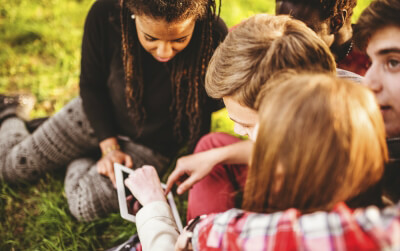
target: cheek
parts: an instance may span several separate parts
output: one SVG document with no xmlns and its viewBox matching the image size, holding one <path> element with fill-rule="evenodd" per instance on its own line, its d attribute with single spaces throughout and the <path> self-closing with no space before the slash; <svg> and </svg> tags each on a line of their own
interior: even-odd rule
<svg viewBox="0 0 400 251">
<path fill-rule="evenodd" d="M 173 49 L 175 52 L 179 52 L 183 50 L 189 45 L 190 41 L 190 39 L 189 39 L 183 43 L 178 43 L 174 44 Z"/>
<path fill-rule="evenodd" d="M 140 43 L 145 50 L 148 51 L 151 49 L 151 43 L 146 40 L 145 39 L 144 37 L 139 35 L 138 38 Z"/>
<path fill-rule="evenodd" d="M 334 37 L 331 33 L 330 35 L 327 30 L 323 30 L 317 33 L 317 34 L 321 40 L 323 40 L 328 46 L 328 47 L 332 46 L 332 45 L 334 41 Z"/>
<path fill-rule="evenodd" d="M 257 135 L 257 129 L 256 131 L 255 127 L 250 127 L 252 128 L 248 128 L 247 131 L 247 135 L 249 136 L 250 140 L 254 141 L 255 143 Z"/>
<path fill-rule="evenodd" d="M 248 133 L 246 131 L 245 128 L 242 128 L 244 127 L 236 123 L 234 125 L 234 132 L 239 135 L 244 136 Z"/>
<path fill-rule="evenodd" d="M 384 87 L 386 92 L 387 92 L 391 99 L 391 105 L 394 107 L 400 117 L 400 83 L 400 73 L 397 73 L 392 76 L 384 78 L 385 82 L 385 83 Z"/>
</svg>

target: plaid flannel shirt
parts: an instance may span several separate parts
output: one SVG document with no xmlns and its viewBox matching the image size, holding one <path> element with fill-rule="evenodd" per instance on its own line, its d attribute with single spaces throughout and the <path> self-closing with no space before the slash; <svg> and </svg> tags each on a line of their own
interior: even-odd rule
<svg viewBox="0 0 400 251">
<path fill-rule="evenodd" d="M 340 203 L 330 212 L 317 212 L 310 214 L 302 215 L 295 209 L 290 209 L 283 212 L 268 214 L 253 213 L 237 209 L 232 209 L 224 213 L 210 215 L 203 219 L 195 228 L 192 242 L 194 250 L 249 250 L 253 251 L 262 250 L 341 250 L 400 250 L 400 203 L 382 210 L 372 206 L 365 209 L 350 210 L 344 203 Z"/>
</svg>

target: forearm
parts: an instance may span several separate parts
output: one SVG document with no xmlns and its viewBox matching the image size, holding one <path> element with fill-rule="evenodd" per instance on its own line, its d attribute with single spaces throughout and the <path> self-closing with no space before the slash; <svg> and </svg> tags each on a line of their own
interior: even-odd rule
<svg viewBox="0 0 400 251">
<path fill-rule="evenodd" d="M 136 221 L 139 238 L 142 244 L 144 250 L 148 251 L 153 250 L 173 250 L 178 237 L 179 233 L 169 206 L 165 201 L 156 201 L 146 205 L 141 209 L 139 211 L 136 216 Z"/>
<path fill-rule="evenodd" d="M 218 164 L 248 164 L 250 159 L 253 146 L 253 142 L 249 140 L 245 140 L 229 145 L 218 148 L 216 148 L 209 151 L 213 151 L 213 156 L 215 156 L 215 159 Z"/>
</svg>

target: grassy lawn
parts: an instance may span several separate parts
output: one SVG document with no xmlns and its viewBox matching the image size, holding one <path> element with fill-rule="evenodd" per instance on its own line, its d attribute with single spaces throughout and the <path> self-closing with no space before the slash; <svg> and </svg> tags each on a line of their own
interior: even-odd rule
<svg viewBox="0 0 400 251">
<path fill-rule="evenodd" d="M 87 12 L 94 0 L 0 0 L 0 93 L 27 92 L 34 94 L 37 100 L 32 117 L 51 115 L 78 94 L 78 84 L 80 61 L 80 47 L 83 23 Z M 78 223 L 69 213 L 63 189 L 63 170 L 49 174 L 35 184 L 12 186 L 0 183 L 0 250 L 102 250 L 113 246 L 127 239 L 135 230 L 135 225 L 123 220 L 117 214 L 113 214 L 106 218 L 90 223 Z M 229 27 L 238 23 L 243 19 L 257 13 L 263 12 L 274 13 L 274 4 L 273 0 L 225 0 L 223 4 L 221 15 Z M 232 124 L 227 118 L 225 110 L 213 115 L 213 130 L 232 132 Z M 355 12 L 355 19 L 361 11 L 371 0 L 362 0 Z M 185 206 L 180 206 L 183 212 Z"/>
</svg>

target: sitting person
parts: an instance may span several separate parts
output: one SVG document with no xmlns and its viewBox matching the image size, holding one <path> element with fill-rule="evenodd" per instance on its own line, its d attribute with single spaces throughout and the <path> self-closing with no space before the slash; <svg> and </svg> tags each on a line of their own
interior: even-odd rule
<svg viewBox="0 0 400 251">
<path fill-rule="evenodd" d="M 387 149 L 385 139 L 385 129 L 381 114 L 373 93 L 359 85 L 325 75 L 293 75 L 286 78 L 277 78 L 275 84 L 271 82 L 272 90 L 267 90 L 259 96 L 259 128 L 246 183 L 243 206 L 244 211 L 235 209 L 217 216 L 209 216 L 195 228 L 193 242 L 196 250 L 264 250 L 268 247 L 274 250 L 300 250 L 317 248 L 323 250 L 378 250 L 397 247 L 399 238 L 394 229 L 400 226 L 400 207 L 392 209 L 391 221 L 385 221 L 388 225 L 381 225 L 375 222 L 373 231 L 366 222 L 356 223 L 352 218 L 351 211 L 343 202 L 366 190 L 369 186 L 379 181 L 384 169 L 384 164 L 387 160 Z M 323 216 L 314 221 L 312 215 L 299 218 L 299 214 L 334 210 L 330 215 L 338 215 L 344 222 Z M 324 228 L 343 229 L 335 241 L 328 241 L 325 232 L 317 232 Z M 257 212 L 265 214 L 252 214 L 245 211 Z M 347 222 L 353 227 L 345 226 Z M 276 213 L 270 215 L 264 213 Z"/>
<path fill-rule="evenodd" d="M 366 52 L 371 60 L 371 64 L 365 76 L 364 84 L 374 92 L 380 106 L 385 125 L 390 158 L 390 162 L 386 167 L 385 173 L 382 182 L 384 193 L 387 198 L 395 202 L 400 199 L 400 108 L 400 20 L 398 16 L 400 12 L 400 2 L 397 0 L 379 0 L 373 2 L 364 10 L 355 26 L 354 33 L 354 39 L 358 47 L 362 50 Z"/>
<path fill-rule="evenodd" d="M 282 69 L 295 69 L 319 72 L 328 72 L 335 73 L 335 64 L 334 59 L 327 46 L 315 33 L 303 23 L 285 16 L 274 16 L 263 14 L 259 14 L 244 21 L 234 29 L 217 49 L 210 62 L 206 78 L 206 90 L 211 97 L 223 99 L 229 115 L 235 122 L 235 131 L 242 135 L 250 134 L 256 123 L 257 111 L 254 106 L 256 97 L 263 85 L 267 84 L 270 76 Z M 189 194 L 187 218 L 190 220 L 198 215 L 221 212 L 241 205 L 240 192 L 243 188 L 252 145 L 250 141 L 242 141 L 236 137 L 221 133 L 205 135 L 198 143 L 195 150 L 195 154 L 180 158 L 175 169 L 168 179 L 167 186 L 167 191 L 186 174 L 190 177 L 179 185 L 177 190 L 179 194 L 190 188 Z M 380 194 L 379 189 L 375 189 L 362 200 L 350 204 L 353 208 L 373 204 L 381 206 Z"/>
<path fill-rule="evenodd" d="M 47 120 L 30 135 L 23 120 L 13 114 L 1 112 L 8 107 L 0 106 L 1 123 L 0 134 L 0 180 L 10 183 L 35 181 L 45 173 L 54 169 L 68 167 L 65 180 L 65 191 L 71 213 L 79 220 L 88 221 L 105 216 L 109 213 L 118 211 L 118 205 L 113 164 L 117 162 L 132 168 L 139 167 L 145 164 L 153 164 L 161 174 L 181 148 L 187 144 L 191 149 L 200 137 L 209 132 L 212 112 L 222 108 L 222 103 L 207 97 L 204 87 L 204 81 L 206 69 L 214 50 L 224 38 L 228 29 L 216 12 L 216 2 L 212 0 L 188 0 L 178 1 L 142 0 L 97 0 L 93 5 L 86 19 L 82 45 L 82 56 L 80 82 L 80 96 L 68 104 L 59 112 Z"/>
<path fill-rule="evenodd" d="M 354 249 L 367 247 L 377 248 L 396 247 L 398 238 L 395 228 L 400 226 L 400 206 L 374 216 L 385 218 L 385 226 L 375 225 L 374 232 L 369 228 L 370 224 L 354 222 L 352 213 L 343 202 L 352 198 L 372 185 L 378 182 L 384 170 L 384 164 L 388 157 L 385 139 L 385 127 L 373 93 L 363 86 L 325 74 L 285 74 L 277 77 L 266 86 L 260 94 L 256 105 L 259 109 L 259 127 L 253 135 L 256 139 L 245 188 L 243 210 L 233 209 L 221 214 L 202 217 L 200 222 L 194 229 L 192 243 L 195 250 L 265 250 L 267 247 L 280 250 L 299 250 L 332 245 L 333 249 L 347 248 Z M 133 194 L 143 206 L 136 215 L 138 233 L 144 250 L 157 250 L 161 245 L 164 250 L 172 250 L 178 234 L 175 223 L 165 198 L 155 168 L 145 165 L 124 181 Z M 350 242 L 340 243 L 326 241 L 321 243 L 321 238 L 311 238 L 315 230 L 324 226 L 320 221 L 318 225 L 301 224 L 303 219 L 312 219 L 312 215 L 303 217 L 297 220 L 300 214 L 332 210 L 332 215 L 351 217 L 343 221 L 353 223 L 354 227 L 344 227 L 344 234 L 360 234 Z M 184 231 L 177 245 L 178 250 L 186 245 L 188 231 Z M 327 226 L 342 226 L 342 220 L 327 220 Z M 390 230 L 385 232 L 387 224 Z M 268 232 L 270 226 L 274 231 Z M 270 216 L 264 213 L 275 213 Z"/>
<path fill-rule="evenodd" d="M 330 48 L 335 57 L 339 69 L 340 68 L 364 76 L 369 64 L 368 57 L 362 52 L 354 47 L 354 42 L 352 37 L 353 31 L 352 20 L 353 10 L 357 2 L 356 0 L 291 0 L 276 0 L 276 14 L 289 14 L 294 18 L 304 22 L 319 35 L 321 39 L 325 41 Z"/>
</svg>

